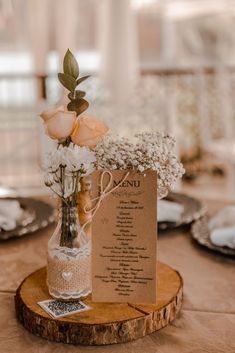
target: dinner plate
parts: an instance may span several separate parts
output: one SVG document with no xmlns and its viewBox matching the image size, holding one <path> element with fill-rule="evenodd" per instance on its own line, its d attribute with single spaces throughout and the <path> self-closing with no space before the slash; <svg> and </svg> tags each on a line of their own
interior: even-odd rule
<svg viewBox="0 0 235 353">
<path fill-rule="evenodd" d="M 231 256 L 235 256 L 235 249 L 232 249 L 226 246 L 218 246 L 212 243 L 210 239 L 210 231 L 208 225 L 208 217 L 202 217 L 202 218 L 198 220 L 192 225 L 191 229 L 191 233 L 194 240 L 195 240 L 201 245 L 207 248 L 208 249 L 227 255 Z"/>
<path fill-rule="evenodd" d="M 17 222 L 17 226 L 12 230 L 6 231 L 2 230 L 0 233 L 0 240 L 6 240 L 15 237 L 20 237 L 27 234 L 32 233 L 38 230 L 42 229 L 46 227 L 50 224 L 54 222 L 56 213 L 54 208 L 49 204 L 37 199 L 29 198 L 6 198 L 19 201 L 20 205 L 23 210 L 22 216 Z"/>
<path fill-rule="evenodd" d="M 23 203 L 20 203 L 20 207 L 22 212 L 21 216 L 16 220 L 16 226 L 14 229 L 14 230 L 18 227 L 22 226 L 24 227 L 33 222 L 34 219 L 35 221 L 36 215 L 34 209 Z M 8 197 L 6 198 L 1 198 L 0 200 L 5 200 L 10 201 L 8 200 L 18 201 L 19 203 L 19 200 Z M 0 235 L 6 232 L 5 230 L 0 228 Z"/>
<path fill-rule="evenodd" d="M 170 221 L 162 222 L 158 222 L 158 230 L 160 231 L 173 229 L 177 228 L 181 226 L 187 225 L 197 220 L 203 216 L 206 212 L 206 208 L 202 203 L 202 202 L 197 199 L 187 195 L 180 193 L 170 192 L 166 198 L 164 199 L 166 200 L 174 202 L 181 204 L 184 208 L 184 210 L 180 219 L 178 222 L 168 222 Z"/>
</svg>

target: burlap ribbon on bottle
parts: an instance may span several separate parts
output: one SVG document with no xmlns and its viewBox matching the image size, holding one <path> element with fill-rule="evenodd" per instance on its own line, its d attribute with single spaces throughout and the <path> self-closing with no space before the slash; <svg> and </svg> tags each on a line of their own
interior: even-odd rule
<svg viewBox="0 0 235 353">
<path fill-rule="evenodd" d="M 51 257 L 48 253 L 48 257 L 47 259 L 48 263 L 47 270 L 47 281 L 50 292 L 56 292 L 61 294 L 61 298 L 66 293 L 67 295 L 75 293 L 76 294 L 81 293 L 87 290 L 91 289 L 91 256 L 84 256 L 78 259 L 61 260 L 61 259 Z"/>
</svg>

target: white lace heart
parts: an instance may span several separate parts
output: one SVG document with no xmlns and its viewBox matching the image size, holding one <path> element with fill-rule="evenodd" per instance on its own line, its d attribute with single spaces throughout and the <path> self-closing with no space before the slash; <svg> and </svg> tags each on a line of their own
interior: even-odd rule
<svg viewBox="0 0 235 353">
<path fill-rule="evenodd" d="M 63 279 L 67 281 L 68 283 L 70 281 L 73 275 L 73 273 L 71 272 L 62 272 L 62 275 Z"/>
</svg>

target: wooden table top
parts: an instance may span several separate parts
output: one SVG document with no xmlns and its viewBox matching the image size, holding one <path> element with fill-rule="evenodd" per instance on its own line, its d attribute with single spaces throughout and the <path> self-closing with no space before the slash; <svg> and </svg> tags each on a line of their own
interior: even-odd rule
<svg viewBox="0 0 235 353">
<path fill-rule="evenodd" d="M 18 353 L 27 352 L 50 353 L 54 352 L 59 353 L 79 352 L 100 353 L 146 353 L 235 353 L 235 337 L 234 333 L 235 321 L 235 261 L 224 257 L 218 254 L 209 252 L 198 246 L 192 241 L 188 229 L 181 229 L 167 233 L 160 234 L 158 244 L 158 259 L 168 264 L 180 272 L 184 280 L 184 298 L 183 309 L 177 319 L 167 327 L 157 332 L 138 340 L 128 343 L 102 347 L 82 347 L 50 342 L 29 333 L 16 321 L 14 306 L 14 294 L 17 287 L 27 275 L 46 264 L 46 258 L 45 254 L 48 240 L 52 234 L 54 226 L 52 225 L 46 229 L 20 239 L 11 240 L 0 244 L 0 305 L 1 309 L 0 322 L 0 353 Z M 225 202 L 213 201 L 204 202 L 212 213 L 224 206 Z"/>
</svg>

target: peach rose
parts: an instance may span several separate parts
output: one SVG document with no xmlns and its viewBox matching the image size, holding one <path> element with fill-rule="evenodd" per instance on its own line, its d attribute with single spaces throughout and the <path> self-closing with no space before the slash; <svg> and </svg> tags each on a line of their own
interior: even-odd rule
<svg viewBox="0 0 235 353">
<path fill-rule="evenodd" d="M 63 106 L 59 107 L 59 108 L 46 111 L 42 112 L 40 116 L 41 116 L 44 121 L 45 127 L 45 131 L 48 136 L 53 139 L 57 139 L 59 140 L 64 139 L 71 135 L 72 132 L 75 126 L 76 118 L 76 112 L 74 111 L 69 111 L 65 110 Z"/>
<path fill-rule="evenodd" d="M 99 120 L 94 117 L 88 116 L 81 116 L 76 123 L 75 126 L 74 130 L 71 136 L 72 142 L 80 146 L 86 146 L 92 148 L 94 148 L 102 138 L 107 132 L 109 130 L 105 124 Z"/>
</svg>

